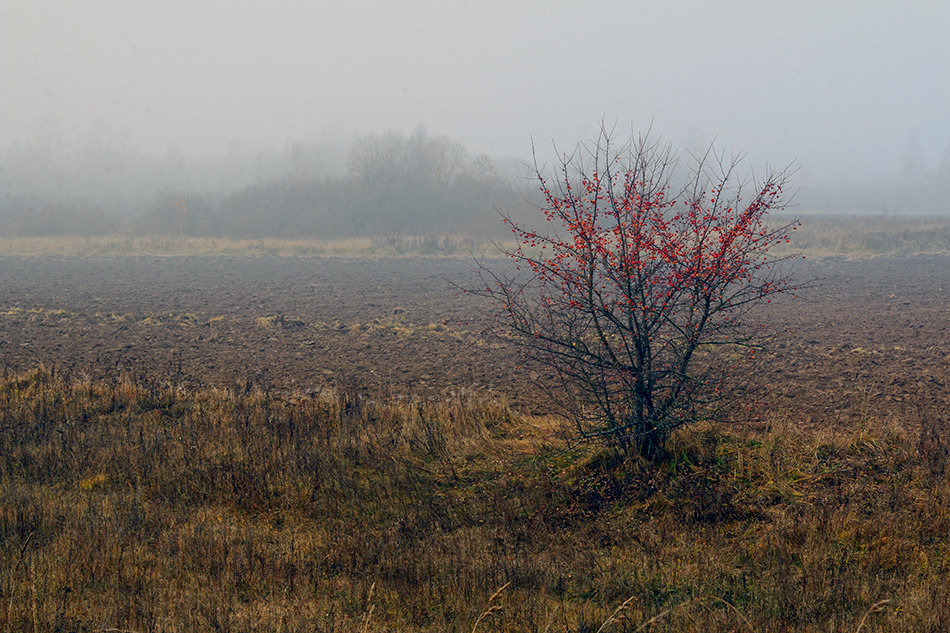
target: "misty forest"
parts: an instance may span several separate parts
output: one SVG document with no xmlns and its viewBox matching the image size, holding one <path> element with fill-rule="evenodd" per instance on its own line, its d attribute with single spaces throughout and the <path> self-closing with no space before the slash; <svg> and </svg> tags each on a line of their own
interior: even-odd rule
<svg viewBox="0 0 950 633">
<path fill-rule="evenodd" d="M 0 159 L 0 231 L 10 236 L 127 234 L 328 239 L 408 233 L 499 235 L 499 210 L 536 207 L 540 202 L 533 177 L 535 166 L 531 160 L 472 154 L 461 142 L 417 128 L 410 132 L 388 131 L 357 136 L 348 142 L 294 142 L 280 149 L 256 149 L 237 145 L 228 153 L 193 155 L 172 147 L 160 155 L 136 148 L 120 135 L 100 131 L 104 136 L 70 145 L 48 141 L 6 147 Z M 834 185 L 815 184 L 799 189 L 793 210 L 813 213 L 942 214 L 950 197 L 950 143 L 936 164 L 928 165 L 911 139 L 905 149 L 901 166 L 888 180 Z"/>
<path fill-rule="evenodd" d="M 522 204 L 533 194 L 527 163 L 472 154 L 461 143 L 445 136 L 431 136 L 421 126 L 409 134 L 393 131 L 356 137 L 349 145 L 293 143 L 281 150 L 241 151 L 196 159 L 172 148 L 158 157 L 106 140 L 65 150 L 37 145 L 8 148 L 2 157 L 0 230 L 13 235 L 96 234 L 122 233 L 196 236 L 333 238 L 396 233 L 497 233 L 497 209 Z"/>
</svg>

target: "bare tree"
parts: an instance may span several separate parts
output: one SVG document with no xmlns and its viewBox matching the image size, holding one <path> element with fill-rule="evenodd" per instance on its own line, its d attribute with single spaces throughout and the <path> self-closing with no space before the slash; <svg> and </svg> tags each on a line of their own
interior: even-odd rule
<svg viewBox="0 0 950 633">
<path fill-rule="evenodd" d="M 759 180 L 739 175 L 739 158 L 727 159 L 712 148 L 703 156 L 693 156 L 685 177 L 677 180 L 678 162 L 670 147 L 652 140 L 649 134 L 618 144 L 604 127 L 596 141 L 564 156 L 553 178 L 535 168 L 545 202 L 539 227 L 532 227 L 505 217 L 517 239 L 517 246 L 503 251 L 515 264 L 516 272 L 508 274 L 480 265 L 482 286 L 474 291 L 493 300 L 500 333 L 558 378 L 581 435 L 633 447 L 650 459 L 662 458 L 670 433 L 701 418 L 723 395 L 726 375 L 740 354 L 754 350 L 759 343 L 744 319 L 750 309 L 794 288 L 789 275 L 768 252 L 771 247 L 787 241 L 797 222 L 772 226 L 766 223 L 768 213 L 782 208 L 789 170 L 770 172 Z"/>
</svg>

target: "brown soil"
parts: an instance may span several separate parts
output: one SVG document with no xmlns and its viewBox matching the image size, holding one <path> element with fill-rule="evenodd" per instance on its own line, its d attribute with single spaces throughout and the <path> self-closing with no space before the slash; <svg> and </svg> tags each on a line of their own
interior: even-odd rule
<svg viewBox="0 0 950 633">
<path fill-rule="evenodd" d="M 406 259 L 163 257 L 5 257 L 0 259 L 0 360 L 7 369 L 20 371 L 43 363 L 76 376 L 105 377 L 130 376 L 136 379 L 242 388 L 318 390 L 329 386 L 355 388 L 386 397 L 421 395 L 436 397 L 467 390 L 493 391 L 520 406 L 543 412 L 548 403 L 532 372 L 520 368 L 513 352 L 481 334 L 477 315 L 483 304 L 453 287 L 471 278 L 472 261 L 452 258 Z M 799 422 L 857 421 L 870 414 L 943 415 L 950 410 L 950 256 L 921 256 L 859 260 L 825 259 L 803 264 L 800 277 L 819 281 L 799 299 L 772 304 L 762 317 L 768 327 L 779 332 L 773 353 L 762 359 L 759 375 L 765 407 L 788 412 Z"/>
</svg>

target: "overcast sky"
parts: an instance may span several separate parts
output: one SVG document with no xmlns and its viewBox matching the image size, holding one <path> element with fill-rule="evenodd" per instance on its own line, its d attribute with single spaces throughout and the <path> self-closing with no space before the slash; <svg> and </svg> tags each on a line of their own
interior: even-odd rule
<svg viewBox="0 0 950 633">
<path fill-rule="evenodd" d="M 676 144 L 698 146 L 715 137 L 726 147 L 747 151 L 752 162 L 782 165 L 795 159 L 801 166 L 800 176 L 810 181 L 887 177 L 899 171 L 908 151 L 915 152 L 933 169 L 950 143 L 950 3 L 945 0 L 725 0 L 579 1 L 553 0 L 346 0 L 341 2 L 276 0 L 0 0 L 0 120 L 3 145 L 40 139 L 75 142 L 103 135 L 159 152 L 173 145 L 187 152 L 219 151 L 235 144 L 273 146 L 425 125 L 430 133 L 456 137 L 474 151 L 503 156 L 529 157 L 531 137 L 539 146 L 570 145 L 595 133 L 601 119 L 639 128 L 650 126 Z"/>
</svg>

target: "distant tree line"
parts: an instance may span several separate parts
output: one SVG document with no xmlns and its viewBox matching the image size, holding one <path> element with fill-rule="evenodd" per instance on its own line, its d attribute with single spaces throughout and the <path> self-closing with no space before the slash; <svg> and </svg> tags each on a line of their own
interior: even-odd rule
<svg viewBox="0 0 950 633">
<path fill-rule="evenodd" d="M 136 171 L 137 192 L 126 189 L 111 202 L 101 192 L 82 190 L 74 173 L 68 184 L 64 168 L 50 169 L 72 188 L 57 193 L 55 186 L 38 195 L 39 186 L 24 193 L 24 186 L 7 188 L 0 196 L 0 231 L 9 234 L 93 234 L 123 232 L 175 235 L 251 237 L 311 237 L 326 238 L 397 233 L 440 232 L 482 233 L 498 230 L 497 209 L 517 207 L 533 194 L 519 165 L 507 164 L 503 170 L 488 156 L 473 156 L 461 143 L 444 136 L 430 136 L 421 127 L 409 134 L 392 131 L 355 138 L 340 161 L 343 165 L 328 166 L 302 145 L 293 146 L 280 156 L 281 169 L 259 169 L 256 178 L 234 186 L 233 168 L 215 184 L 212 171 L 206 167 L 201 173 L 189 174 L 185 158 L 174 152 L 163 157 L 151 182 Z M 20 160 L 5 155 L 3 177 L 10 178 L 13 170 L 36 179 L 37 169 L 24 171 L 22 158 L 37 158 L 21 152 Z M 108 163 L 119 170 L 123 161 L 111 157 Z"/>
<path fill-rule="evenodd" d="M 134 149 L 124 137 L 98 137 L 72 147 L 49 140 L 5 148 L 0 155 L 0 235 L 106 234 L 123 233 L 201 236 L 330 238 L 372 235 L 431 233 L 496 234 L 505 230 L 498 220 L 498 209 L 517 217 L 541 202 L 530 169 L 516 160 L 500 161 L 470 153 L 461 143 L 445 136 L 428 135 L 422 127 L 410 133 L 392 131 L 358 137 L 349 142 L 294 143 L 278 149 L 266 150 L 237 145 L 225 154 L 192 157 L 173 147 L 156 156 Z M 900 172 L 888 179 L 803 185 L 795 199 L 797 210 L 854 213 L 950 213 L 950 143 L 937 164 L 929 167 L 913 144 L 908 145 Z"/>
</svg>

